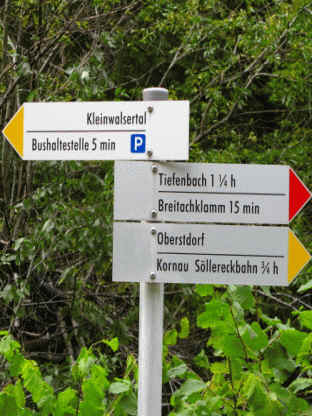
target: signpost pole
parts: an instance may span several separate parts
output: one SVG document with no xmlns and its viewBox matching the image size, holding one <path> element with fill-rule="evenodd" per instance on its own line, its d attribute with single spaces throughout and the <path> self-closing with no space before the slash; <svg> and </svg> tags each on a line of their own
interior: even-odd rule
<svg viewBox="0 0 312 416">
<path fill-rule="evenodd" d="M 153 282 L 155 275 L 153 269 L 150 272 L 151 283 L 140 283 L 139 336 L 139 378 L 138 401 L 138 416 L 161 416 L 162 392 L 162 353 L 163 329 L 164 284 Z M 148 88 L 143 91 L 143 101 L 168 100 L 168 90 L 161 88 Z"/>
<path fill-rule="evenodd" d="M 163 314 L 164 292 L 164 283 L 148 283 L 142 282 L 140 286 L 139 349 L 139 379 L 138 402 L 138 416 L 161 416 L 162 389 L 162 352 L 163 330 Z"/>
</svg>

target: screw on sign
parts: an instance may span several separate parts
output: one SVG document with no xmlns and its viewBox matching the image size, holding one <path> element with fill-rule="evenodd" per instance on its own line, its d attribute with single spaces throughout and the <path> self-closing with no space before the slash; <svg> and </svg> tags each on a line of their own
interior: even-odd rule
<svg viewBox="0 0 312 416">
<path fill-rule="evenodd" d="M 149 160 L 153 158 L 159 160 L 184 160 L 188 158 L 189 105 L 188 101 L 163 101 L 153 102 L 153 106 L 147 102 L 140 101 L 134 102 L 88 102 L 24 103 L 4 128 L 3 134 L 22 159 L 27 160 Z"/>
<path fill-rule="evenodd" d="M 310 255 L 292 231 L 287 227 L 269 226 L 226 225 L 182 223 L 157 223 L 151 228 L 149 223 L 127 222 L 115 222 L 114 231 L 113 281 L 146 282 L 153 280 L 164 283 L 198 283 L 272 286 L 288 286 L 310 259 Z"/>
<path fill-rule="evenodd" d="M 120 162 L 115 164 L 115 193 L 114 216 L 115 220 L 149 220 L 157 217 L 158 221 L 218 223 L 257 224 L 289 224 L 311 198 L 311 193 L 290 167 L 282 165 L 249 165 L 227 164 L 191 163 L 161 163 L 153 162 L 152 167 L 145 162 Z"/>
</svg>

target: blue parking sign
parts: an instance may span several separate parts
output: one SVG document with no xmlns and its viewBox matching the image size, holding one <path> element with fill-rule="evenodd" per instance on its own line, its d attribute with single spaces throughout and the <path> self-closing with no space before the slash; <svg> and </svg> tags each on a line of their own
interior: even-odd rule
<svg viewBox="0 0 312 416">
<path fill-rule="evenodd" d="M 145 153 L 146 149 L 146 135 L 144 134 L 132 134 L 131 137 L 131 153 Z"/>
</svg>

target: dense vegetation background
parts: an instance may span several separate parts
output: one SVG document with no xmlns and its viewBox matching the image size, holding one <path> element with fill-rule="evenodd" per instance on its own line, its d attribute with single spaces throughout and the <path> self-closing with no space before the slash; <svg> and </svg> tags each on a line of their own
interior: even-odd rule
<svg viewBox="0 0 312 416">
<path fill-rule="evenodd" d="M 312 188 L 312 2 L 305 0 L 221 0 L 2 0 L 0 15 L 0 107 L 1 129 L 24 101 L 53 101 L 140 100 L 143 87 L 162 86 L 169 90 L 171 99 L 188 99 L 191 104 L 190 138 L 192 162 L 283 164 L 291 165 L 308 187 Z M 138 284 L 112 284 L 111 276 L 112 246 L 113 162 L 22 162 L 5 140 L 1 140 L 0 227 L 0 336 L 0 386 L 0 415 L 136 415 L 138 329 Z M 165 310 L 163 414 L 172 416 L 201 415 L 312 415 L 312 268 L 310 264 L 288 288 L 193 285 L 166 285 Z M 311 253 L 312 207 L 310 203 L 290 225 Z"/>
</svg>

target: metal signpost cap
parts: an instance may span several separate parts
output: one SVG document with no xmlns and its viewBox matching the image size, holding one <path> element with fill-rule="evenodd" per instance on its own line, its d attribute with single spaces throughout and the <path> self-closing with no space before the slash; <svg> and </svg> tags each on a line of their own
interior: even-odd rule
<svg viewBox="0 0 312 416">
<path fill-rule="evenodd" d="M 168 95 L 169 93 L 167 89 L 158 87 L 154 87 L 152 88 L 147 88 L 143 90 L 143 100 L 146 101 L 153 101 L 168 100 Z"/>
</svg>

